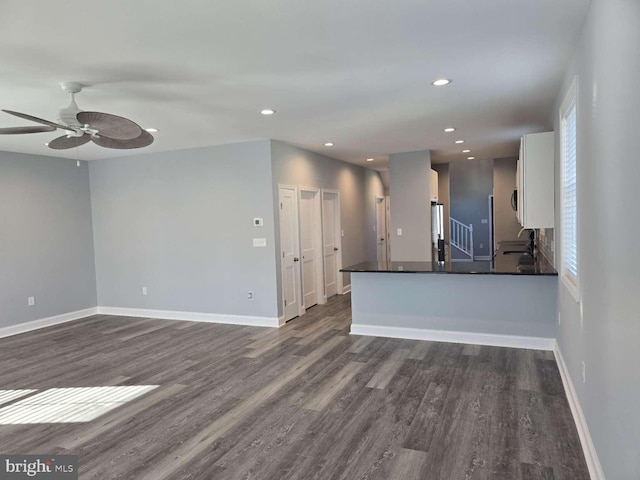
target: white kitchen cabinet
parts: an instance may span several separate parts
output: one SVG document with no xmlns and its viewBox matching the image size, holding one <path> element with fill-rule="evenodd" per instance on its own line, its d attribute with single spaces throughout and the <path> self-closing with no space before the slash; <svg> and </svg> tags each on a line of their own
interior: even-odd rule
<svg viewBox="0 0 640 480">
<path fill-rule="evenodd" d="M 554 227 L 554 132 L 524 135 L 521 140 L 516 183 L 518 191 L 518 210 L 517 214 L 519 223 L 525 228 L 537 229 Z"/>
<path fill-rule="evenodd" d="M 438 172 L 432 169 L 430 171 L 430 198 L 432 202 L 437 202 L 438 200 Z"/>
</svg>

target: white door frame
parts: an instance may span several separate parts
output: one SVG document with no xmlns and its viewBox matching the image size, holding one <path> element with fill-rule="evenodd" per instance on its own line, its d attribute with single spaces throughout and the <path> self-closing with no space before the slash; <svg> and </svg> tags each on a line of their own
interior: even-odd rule
<svg viewBox="0 0 640 480">
<path fill-rule="evenodd" d="M 490 253 L 491 259 L 493 259 L 496 251 L 497 247 L 495 239 L 495 220 L 494 215 L 495 203 L 495 199 L 494 194 L 488 196 L 489 223 L 489 234 L 490 246 L 491 250 Z"/>
<path fill-rule="evenodd" d="M 324 292 L 324 265 L 323 244 L 322 221 L 322 192 L 320 188 L 299 186 L 299 202 L 302 197 L 302 192 L 314 192 L 314 208 L 316 216 L 316 221 L 314 227 L 314 232 L 316 248 L 316 280 L 317 304 L 324 304 L 328 301 Z M 304 294 L 303 277 L 301 284 L 303 294 Z"/>
<path fill-rule="evenodd" d="M 390 222 L 390 196 L 385 196 L 385 200 L 386 206 L 385 204 L 386 214 L 385 222 L 386 238 L 387 261 L 391 261 L 391 249 L 390 245 L 391 241 Z"/>
<path fill-rule="evenodd" d="M 385 239 L 383 240 L 384 257 L 384 261 L 388 261 L 387 232 L 387 227 L 388 223 L 387 218 L 387 214 L 386 197 L 378 195 L 376 195 L 374 201 L 375 214 L 376 224 L 376 256 L 378 255 L 378 246 L 381 237 Z M 380 227 L 378 220 L 378 207 L 379 203 L 383 205 L 383 213 L 382 232 L 380 232 L 378 227 Z M 378 263 L 381 260 L 377 258 Z"/>
<path fill-rule="evenodd" d="M 341 236 L 342 232 L 341 225 L 341 212 L 340 191 L 331 189 L 322 189 L 321 194 L 321 198 L 324 199 L 324 193 L 335 194 L 336 198 L 334 214 L 335 226 L 334 230 L 335 232 L 335 245 L 337 245 L 338 250 L 336 253 L 336 275 L 337 293 L 341 295 L 344 294 L 343 289 L 343 274 L 339 271 L 342 267 L 342 245 Z M 322 213 L 324 218 L 324 203 L 322 200 Z M 327 288 L 323 277 L 323 291 Z M 323 231 L 323 240 L 322 244 L 324 248 L 324 228 Z M 323 252 L 322 258 L 324 263 L 324 250 Z M 326 292 L 325 290 L 324 295 L 326 300 Z"/>
<path fill-rule="evenodd" d="M 293 216 L 295 224 L 294 249 L 298 258 L 300 257 L 299 215 L 298 194 L 298 187 L 293 185 L 278 184 L 278 202 L 281 202 L 280 194 L 282 189 L 286 189 L 293 190 L 295 201 L 293 203 L 295 211 Z M 298 260 L 294 275 L 294 281 L 298 296 L 298 316 L 304 314 L 304 308 L 302 304 L 301 273 L 301 264 Z M 279 254 L 281 265 L 281 300 L 282 310 L 286 322 L 285 289 L 285 280 L 284 282 L 285 269 L 282 245 L 280 245 L 280 250 Z M 278 209 L 280 230 L 280 239 L 282 236 L 282 222 L 280 222 L 280 211 Z"/>
</svg>

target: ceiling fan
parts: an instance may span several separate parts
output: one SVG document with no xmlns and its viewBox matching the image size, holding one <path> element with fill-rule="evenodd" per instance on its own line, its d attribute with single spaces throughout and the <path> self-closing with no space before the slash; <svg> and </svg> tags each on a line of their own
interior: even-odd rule
<svg viewBox="0 0 640 480">
<path fill-rule="evenodd" d="M 75 94 L 82 90 L 82 85 L 74 82 L 66 82 L 61 85 L 63 90 L 71 95 L 70 105 L 60 110 L 58 116 L 58 123 L 53 122 L 26 114 L 9 110 L 1 110 L 4 112 L 42 125 L 0 128 L 0 134 L 24 134 L 48 132 L 63 130 L 65 134 L 51 141 L 47 144 L 51 149 L 60 150 L 78 147 L 91 141 L 102 147 L 116 149 L 132 149 L 145 147 L 152 144 L 154 140 L 153 136 L 134 122 L 126 118 L 110 114 L 91 111 L 81 111 L 75 101 Z"/>
</svg>

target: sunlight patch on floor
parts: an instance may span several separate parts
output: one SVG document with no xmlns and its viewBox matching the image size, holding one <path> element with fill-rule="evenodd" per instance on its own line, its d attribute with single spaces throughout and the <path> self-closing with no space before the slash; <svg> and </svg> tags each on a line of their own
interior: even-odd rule
<svg viewBox="0 0 640 480">
<path fill-rule="evenodd" d="M 22 389 L 20 390 L 0 390 L 0 405 L 11 401 L 31 393 L 38 391 L 31 389 Z"/>
<path fill-rule="evenodd" d="M 140 386 L 113 386 L 93 387 L 53 388 L 14 403 L 0 409 L 0 425 L 32 424 L 47 423 L 67 423 L 88 422 L 158 387 L 158 385 L 142 385 Z M 26 393 L 12 397 L 18 398 Z M 13 392 L 26 392 L 17 390 Z M 34 390 L 26 391 L 28 394 Z"/>
</svg>

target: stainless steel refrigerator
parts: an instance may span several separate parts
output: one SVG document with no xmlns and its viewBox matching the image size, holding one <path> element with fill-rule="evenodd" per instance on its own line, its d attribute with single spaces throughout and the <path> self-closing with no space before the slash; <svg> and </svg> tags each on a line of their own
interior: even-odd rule
<svg viewBox="0 0 640 480">
<path fill-rule="evenodd" d="M 444 229 L 444 205 L 440 203 L 431 202 L 432 210 L 432 241 L 434 252 L 438 252 L 436 257 L 438 262 L 445 262 Z"/>
</svg>

